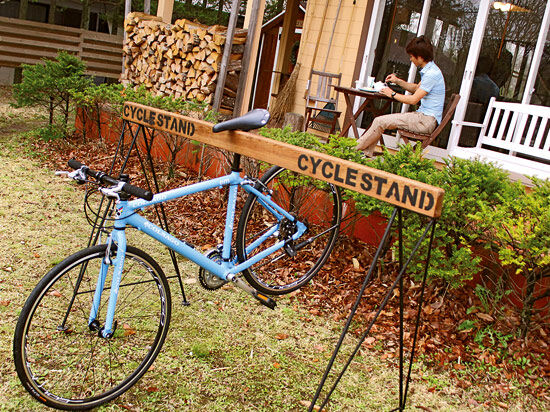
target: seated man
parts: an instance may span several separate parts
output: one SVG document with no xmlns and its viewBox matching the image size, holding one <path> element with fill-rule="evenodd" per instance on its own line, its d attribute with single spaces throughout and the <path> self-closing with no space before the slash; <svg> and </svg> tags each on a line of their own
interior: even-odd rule
<svg viewBox="0 0 550 412">
<path fill-rule="evenodd" d="M 474 77 L 470 94 L 470 101 L 476 103 L 480 103 L 485 107 L 485 111 L 492 97 L 498 97 L 500 93 L 499 87 L 497 85 L 489 76 L 491 72 L 493 63 L 491 59 L 487 56 L 483 55 L 479 58 L 476 68 L 475 77 Z"/>
<path fill-rule="evenodd" d="M 412 39 L 406 47 L 406 51 L 410 58 L 411 62 L 421 69 L 420 73 L 421 79 L 420 83 L 409 83 L 399 78 L 393 73 L 387 76 L 385 81 L 396 84 L 412 94 L 399 94 L 387 87 L 379 92 L 402 103 L 414 105 L 420 102 L 420 107 L 416 112 L 398 113 L 376 117 L 370 127 L 357 142 L 356 148 L 363 151 L 367 157 L 372 157 L 377 143 L 380 139 L 384 130 L 393 129 L 404 129 L 417 133 L 429 134 L 436 128 L 442 117 L 445 94 L 445 85 L 443 76 L 440 70 L 433 61 L 433 48 L 429 40 L 422 36 Z"/>
</svg>

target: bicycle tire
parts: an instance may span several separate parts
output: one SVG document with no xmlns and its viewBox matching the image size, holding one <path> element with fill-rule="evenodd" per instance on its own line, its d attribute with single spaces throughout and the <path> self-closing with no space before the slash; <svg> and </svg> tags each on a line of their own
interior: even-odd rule
<svg viewBox="0 0 550 412">
<path fill-rule="evenodd" d="M 335 244 L 340 225 L 342 210 L 342 203 L 340 191 L 337 187 L 321 180 L 298 174 L 277 166 L 272 166 L 254 187 L 265 194 L 268 187 L 272 192 L 271 200 L 306 224 L 309 229 L 297 240 L 297 244 L 313 237 L 313 242 L 296 251 L 296 255 L 292 256 L 282 249 L 243 271 L 244 278 L 257 290 L 270 295 L 281 295 L 292 292 L 309 282 L 319 271 L 329 256 Z M 247 253 L 246 249 L 248 245 L 275 225 L 279 224 L 275 216 L 262 206 L 255 194 L 249 194 L 240 215 L 236 237 L 236 250 L 238 259 L 241 262 L 281 240 L 281 233 L 279 229 L 257 249 Z"/>
<path fill-rule="evenodd" d="M 63 410 L 82 410 L 94 408 L 121 395 L 139 380 L 151 365 L 162 347 L 169 327 L 171 311 L 171 297 L 168 282 L 162 270 L 152 257 L 137 248 L 128 246 L 116 308 L 115 319 L 118 325 L 111 338 L 100 337 L 98 330 L 92 331 L 88 325 L 89 313 L 101 262 L 105 258 L 106 245 L 98 245 L 73 254 L 51 269 L 33 290 L 22 309 L 15 331 L 13 349 L 16 370 L 21 383 L 32 396 L 45 405 Z M 104 318 L 109 297 L 112 268 L 107 277 L 97 320 Z M 116 246 L 112 246 L 111 255 L 116 255 Z"/>
</svg>

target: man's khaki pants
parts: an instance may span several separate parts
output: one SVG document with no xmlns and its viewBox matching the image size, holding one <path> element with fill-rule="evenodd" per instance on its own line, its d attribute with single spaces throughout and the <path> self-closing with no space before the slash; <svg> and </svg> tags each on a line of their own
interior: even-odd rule
<svg viewBox="0 0 550 412">
<path fill-rule="evenodd" d="M 416 112 L 408 112 L 406 113 L 398 113 L 379 116 L 375 118 L 370 127 L 357 142 L 356 149 L 364 151 L 367 156 L 372 156 L 375 147 L 381 137 L 384 130 L 403 129 L 416 133 L 430 134 L 438 126 L 435 117 Z"/>
</svg>

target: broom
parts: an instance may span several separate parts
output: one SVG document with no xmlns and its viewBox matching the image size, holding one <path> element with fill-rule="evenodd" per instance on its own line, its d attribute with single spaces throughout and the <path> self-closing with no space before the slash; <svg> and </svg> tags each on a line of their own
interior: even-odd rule
<svg viewBox="0 0 550 412">
<path fill-rule="evenodd" d="M 285 84 L 283 88 L 274 99 L 275 100 L 270 111 L 271 116 L 270 125 L 272 127 L 280 127 L 283 123 L 285 114 L 291 110 L 296 90 L 296 85 L 299 71 L 301 64 L 297 62 L 288 80 Z"/>
</svg>

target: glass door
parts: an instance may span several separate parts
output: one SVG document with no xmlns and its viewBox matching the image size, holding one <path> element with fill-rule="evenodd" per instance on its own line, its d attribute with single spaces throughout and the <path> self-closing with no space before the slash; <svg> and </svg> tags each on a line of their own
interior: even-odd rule
<svg viewBox="0 0 550 412">
<path fill-rule="evenodd" d="M 464 147 L 472 147 L 476 145 L 480 129 L 479 125 L 483 122 L 489 98 L 493 96 L 502 101 L 550 106 L 549 63 L 549 47 L 548 30 L 550 10 L 550 3 L 545 0 L 515 0 L 512 2 L 498 2 L 486 1 L 486 10 L 478 16 L 478 30 L 483 29 L 478 46 L 470 50 L 471 59 L 475 67 L 472 80 L 464 78 L 461 90 L 462 99 L 457 109 L 449 147 L 457 144 Z"/>
<path fill-rule="evenodd" d="M 358 83 L 363 85 L 368 75 L 382 81 L 387 74 L 394 72 L 400 77 L 419 82 L 419 76 L 410 64 L 404 48 L 411 38 L 423 34 L 430 38 L 435 48 L 434 62 L 441 68 L 445 79 L 447 100 L 453 92 L 462 95 L 453 121 L 428 150 L 428 156 L 443 159 L 447 154 L 447 149 L 460 141 L 461 145 L 475 145 L 480 127 L 471 127 L 472 123 L 479 124 L 484 117 L 486 104 L 484 99 L 476 95 L 479 85 L 477 77 L 484 73 L 497 86 L 499 99 L 527 103 L 549 105 L 550 98 L 549 67 L 550 59 L 549 30 L 548 32 L 550 2 L 543 0 L 513 0 L 513 3 L 495 2 L 488 0 L 454 0 L 450 1 L 430 0 L 375 0 L 371 22 L 372 29 L 367 39 L 363 65 Z M 397 139 L 391 134 L 384 134 L 385 145 L 397 147 Z M 365 114 L 360 123 L 360 131 L 368 127 L 373 118 Z M 390 111 L 414 110 L 394 103 Z M 475 91 L 471 93 L 473 83 Z"/>
<path fill-rule="evenodd" d="M 372 76 L 381 81 L 390 73 L 396 73 L 398 77 L 418 82 L 420 79 L 415 67 L 410 62 L 404 48 L 412 38 L 424 34 L 430 38 L 434 46 L 434 61 L 441 68 L 446 84 L 446 98 L 449 99 L 452 93 L 458 93 L 462 82 L 462 74 L 465 69 L 479 7 L 479 1 L 468 0 L 439 1 L 435 0 L 377 0 L 373 8 L 373 18 L 377 20 L 371 22 L 371 27 L 379 28 L 378 33 L 371 32 L 367 41 L 366 53 L 359 83 L 364 83 L 367 76 Z M 443 132 L 435 143 L 439 147 L 446 148 L 449 134 L 450 125 L 447 130 Z M 393 103 L 390 109 L 393 113 L 417 109 L 415 107 L 404 107 L 399 103 Z M 372 121 L 372 116 L 364 114 L 359 127 L 366 129 Z M 397 140 L 391 132 L 384 139 L 387 146 L 397 146 Z M 374 15 L 378 9 L 378 15 Z"/>
</svg>

